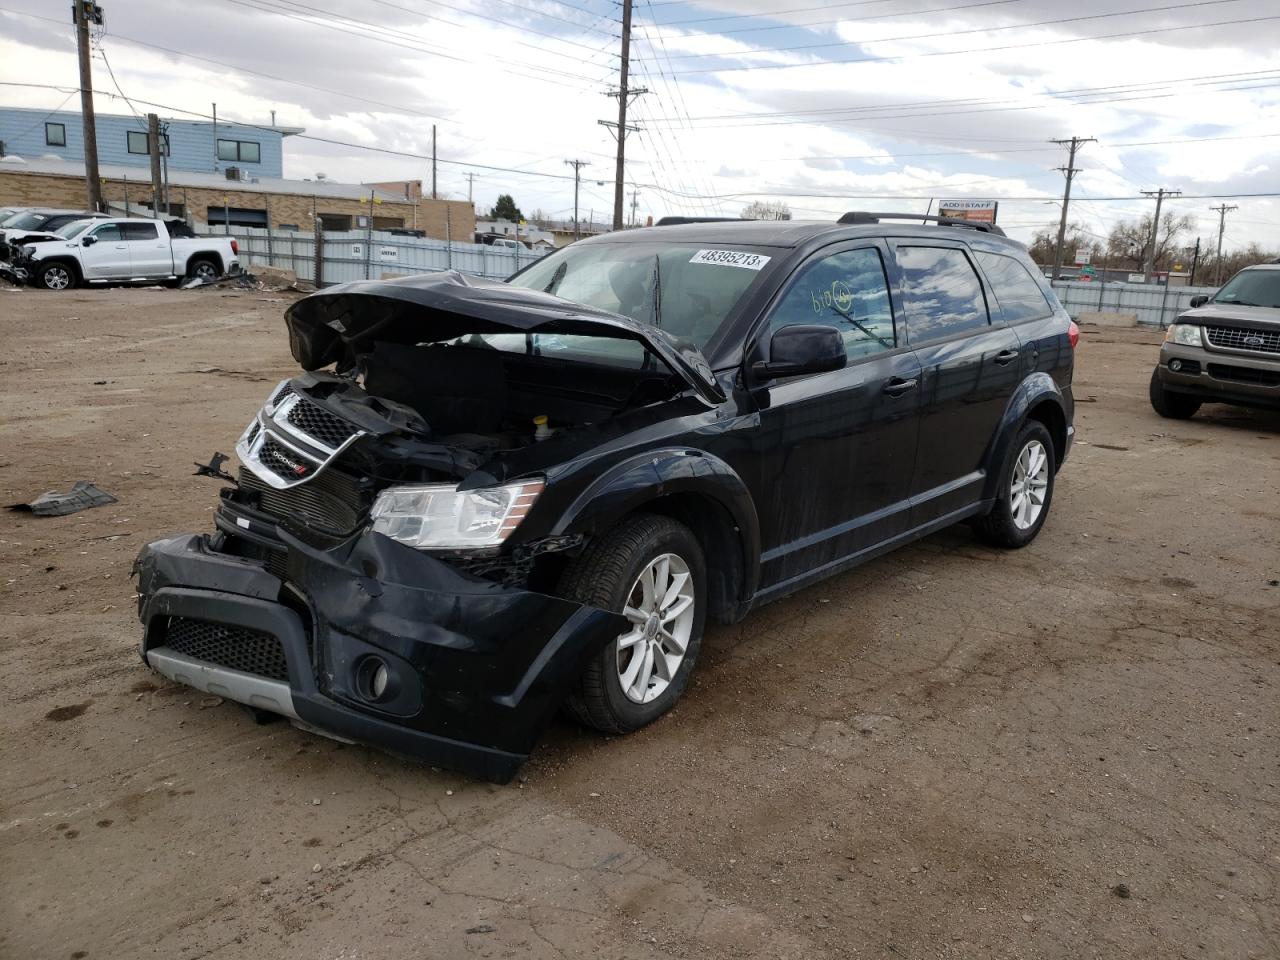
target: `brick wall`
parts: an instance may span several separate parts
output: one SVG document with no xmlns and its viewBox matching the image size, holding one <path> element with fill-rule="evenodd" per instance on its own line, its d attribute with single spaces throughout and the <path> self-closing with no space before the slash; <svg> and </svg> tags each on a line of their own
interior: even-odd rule
<svg viewBox="0 0 1280 960">
<path fill-rule="evenodd" d="M 205 223 L 209 207 L 226 205 L 233 208 L 268 210 L 273 228 L 289 223 L 309 232 L 316 213 L 327 213 L 354 218 L 368 215 L 369 201 L 277 193 L 233 188 L 234 181 L 228 181 L 228 188 L 185 187 L 171 181 L 168 195 L 172 203 L 184 205 L 189 218 L 199 223 Z M 475 231 L 474 208 L 470 202 L 423 199 L 415 202 L 383 202 L 372 205 L 376 222 L 390 226 L 399 217 L 405 228 L 422 230 L 432 238 L 445 239 L 448 230 L 457 241 L 470 242 Z M 84 177 L 4 169 L 0 169 L 0 206 L 39 206 L 77 209 L 86 205 Z M 150 181 L 103 179 L 102 184 L 104 199 L 109 202 L 123 204 L 127 198 L 131 204 L 150 204 Z"/>
</svg>

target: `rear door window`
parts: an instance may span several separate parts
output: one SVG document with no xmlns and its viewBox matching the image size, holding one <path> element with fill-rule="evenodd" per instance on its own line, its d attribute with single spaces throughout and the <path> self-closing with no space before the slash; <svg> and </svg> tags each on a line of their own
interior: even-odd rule
<svg viewBox="0 0 1280 960">
<path fill-rule="evenodd" d="M 988 309 L 980 280 L 965 252 L 961 248 L 908 245 L 897 245 L 896 256 L 902 273 L 903 299 L 908 335 L 912 343 L 919 343 L 984 328 L 989 325 Z"/>
<path fill-rule="evenodd" d="M 159 235 L 155 224 L 139 223 L 125 223 L 120 225 L 125 241 L 149 241 L 157 239 Z"/>
<path fill-rule="evenodd" d="M 1051 316 L 1052 309 L 1040 286 L 1022 263 L 1013 257 L 976 250 L 975 255 L 992 287 L 1006 322 L 1011 324 Z"/>
</svg>

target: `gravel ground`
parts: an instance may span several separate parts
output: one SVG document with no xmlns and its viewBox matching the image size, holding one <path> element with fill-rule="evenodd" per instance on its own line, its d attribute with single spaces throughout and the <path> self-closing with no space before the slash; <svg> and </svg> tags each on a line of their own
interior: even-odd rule
<svg viewBox="0 0 1280 960">
<path fill-rule="evenodd" d="M 139 663 L 130 564 L 140 545 L 161 534 L 210 528 L 217 482 L 190 477 L 193 462 L 230 447 L 272 384 L 293 370 L 280 317 L 287 294 L 144 289 L 49 292 L 1 290 L 0 495 L 9 504 L 87 477 L 120 502 L 59 519 L 0 512 L 0 553 L 5 579 L 0 619 L 0 956 L 19 958 L 699 958 L 1280 957 L 1280 735 L 1280 548 L 1280 416 L 1212 407 L 1190 422 L 1160 421 L 1145 400 L 1158 337 L 1146 331 L 1085 327 L 1076 382 L 1078 443 L 1061 475 L 1051 517 L 1034 545 L 1014 554 L 979 547 L 964 528 L 940 534 L 710 632 L 689 696 L 669 717 L 630 738 L 607 740 L 563 722 L 550 729 L 520 781 L 499 788 L 251 719 L 243 711 L 165 681 Z"/>
</svg>

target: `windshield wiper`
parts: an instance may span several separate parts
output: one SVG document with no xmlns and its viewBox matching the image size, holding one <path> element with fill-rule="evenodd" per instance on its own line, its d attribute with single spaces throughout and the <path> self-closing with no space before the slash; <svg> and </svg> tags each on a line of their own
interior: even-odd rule
<svg viewBox="0 0 1280 960">
<path fill-rule="evenodd" d="M 653 291 L 652 318 L 652 325 L 659 329 L 662 329 L 661 317 L 661 289 L 660 266 L 660 256 L 655 253 L 655 261 L 652 279 Z"/>
<path fill-rule="evenodd" d="M 550 280 L 543 289 L 543 293 L 554 294 L 556 288 L 563 279 L 567 271 L 567 263 L 562 262 L 553 274 Z"/>
<path fill-rule="evenodd" d="M 1228 303 L 1232 305 L 1257 306 L 1260 305 L 1250 301 L 1241 299 L 1231 299 L 1227 300 L 1220 300 L 1214 302 L 1224 303 Z"/>
</svg>

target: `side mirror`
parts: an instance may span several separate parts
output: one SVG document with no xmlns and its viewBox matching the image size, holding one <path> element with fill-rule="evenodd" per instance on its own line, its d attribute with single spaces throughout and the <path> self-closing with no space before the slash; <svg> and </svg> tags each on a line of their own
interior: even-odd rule
<svg viewBox="0 0 1280 960">
<path fill-rule="evenodd" d="M 751 369 L 753 376 L 759 380 L 818 373 L 841 369 L 846 365 L 847 357 L 842 336 L 836 328 L 824 325 L 794 325 L 780 328 L 770 340 L 770 360 L 754 362 Z"/>
<path fill-rule="evenodd" d="M 1209 297 L 1206 295 L 1197 295 L 1190 300 L 1190 308 L 1196 308 L 1204 305 L 1209 301 Z"/>
<path fill-rule="evenodd" d="M 86 247 L 92 245 L 97 242 L 97 237 L 92 235 L 82 238 L 81 245 Z"/>
</svg>

